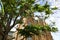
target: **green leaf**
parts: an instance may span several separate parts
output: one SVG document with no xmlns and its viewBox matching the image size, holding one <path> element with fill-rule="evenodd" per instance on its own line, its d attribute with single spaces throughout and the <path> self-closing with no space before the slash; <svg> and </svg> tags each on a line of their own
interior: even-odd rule
<svg viewBox="0 0 60 40">
<path fill-rule="evenodd" d="M 58 29 L 54 27 L 53 26 L 51 31 L 54 32 L 58 31 Z"/>
<path fill-rule="evenodd" d="M 51 27 L 47 25 L 46 24 L 45 28 L 47 31 L 51 31 Z"/>
<path fill-rule="evenodd" d="M 38 10 L 39 12 L 43 12 L 44 11 L 44 7 L 42 6 L 38 6 Z"/>
<path fill-rule="evenodd" d="M 52 12 L 49 8 L 46 8 L 45 11 L 46 15 L 49 14 L 53 13 Z"/>
<path fill-rule="evenodd" d="M 39 12 L 43 12 L 45 8 L 39 4 L 35 4 L 35 5 L 34 9 Z"/>
<path fill-rule="evenodd" d="M 54 10 L 59 9 L 56 7 L 50 9 Z"/>
<path fill-rule="evenodd" d="M 27 2 L 32 4 L 36 1 L 34 0 L 28 0 L 29 1 Z"/>
<path fill-rule="evenodd" d="M 49 8 L 50 6 L 47 1 L 44 6 L 44 8 Z"/>
</svg>

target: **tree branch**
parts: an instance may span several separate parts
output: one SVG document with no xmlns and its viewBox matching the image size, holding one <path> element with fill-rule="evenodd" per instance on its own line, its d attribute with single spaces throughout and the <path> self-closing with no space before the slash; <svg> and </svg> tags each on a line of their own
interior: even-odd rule
<svg viewBox="0 0 60 40">
<path fill-rule="evenodd" d="M 9 28 L 11 23 L 12 17 L 13 16 L 9 16 L 8 20 L 7 21 L 7 25 Z"/>
<path fill-rule="evenodd" d="M 12 28 L 14 27 L 16 23 L 15 23 L 17 19 L 17 17 L 20 15 L 17 15 L 12 26 L 8 27 L 5 31 L 5 34 L 7 34 L 11 29 Z"/>
<path fill-rule="evenodd" d="M 10 27 L 13 28 L 16 24 L 17 17 L 20 15 L 17 15 L 12 26 Z"/>
</svg>

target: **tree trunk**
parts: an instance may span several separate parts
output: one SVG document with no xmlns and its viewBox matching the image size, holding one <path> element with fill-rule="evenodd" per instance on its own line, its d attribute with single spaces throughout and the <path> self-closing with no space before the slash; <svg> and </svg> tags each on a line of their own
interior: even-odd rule
<svg viewBox="0 0 60 40">
<path fill-rule="evenodd" d="M 0 35 L 0 40 L 7 40 L 8 34 L 4 35 Z"/>
<path fill-rule="evenodd" d="M 7 40 L 8 34 L 5 34 L 2 36 L 2 40 Z"/>
<path fill-rule="evenodd" d="M 1 34 L 0 36 L 0 40 L 3 40 L 1 39 L 3 38 Z"/>
</svg>

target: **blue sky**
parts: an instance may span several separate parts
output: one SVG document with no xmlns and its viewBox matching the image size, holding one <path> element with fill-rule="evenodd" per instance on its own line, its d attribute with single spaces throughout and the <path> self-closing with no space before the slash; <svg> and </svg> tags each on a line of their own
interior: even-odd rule
<svg viewBox="0 0 60 40">
<path fill-rule="evenodd" d="M 58 32 L 52 33 L 54 32 L 51 33 L 53 37 L 54 40 L 60 40 L 60 0 L 47 0 L 49 3 L 51 7 L 52 7 L 56 6 L 58 9 L 59 10 L 54 10 L 53 13 L 55 14 L 51 15 L 50 16 L 46 21 L 49 25 L 50 23 L 50 21 L 54 21 L 56 25 L 54 25 L 58 28 Z M 44 1 L 39 1 L 38 4 L 43 4 L 47 1 L 42 2 Z"/>
<path fill-rule="evenodd" d="M 57 22 L 56 23 L 56 27 L 57 27 L 59 31 L 55 33 L 52 33 L 53 39 L 56 40 L 60 40 L 60 10 L 56 10 L 52 11 L 54 12 L 54 14 L 50 16 L 48 20 L 46 20 L 48 24 L 49 23 L 51 22 L 49 20 Z M 60 9 L 60 0 L 47 0 L 51 6 L 51 7 L 55 7 L 54 6 L 58 7 L 58 9 Z M 39 0 L 38 4 L 42 4 L 42 5 L 46 2 L 44 1 L 45 2 L 40 1 Z M 16 30 L 14 27 L 12 30 Z M 1 5 L 0 8 L 1 10 Z"/>
<path fill-rule="evenodd" d="M 49 5 L 50 3 L 51 7 L 55 7 L 54 6 L 58 7 L 58 10 L 53 11 L 54 13 L 54 14 L 50 16 L 50 20 L 49 18 L 47 22 L 49 23 L 49 20 L 55 21 L 56 23 L 56 27 L 57 27 L 59 31 L 55 33 L 52 33 L 53 37 L 54 40 L 60 40 L 60 0 L 49 0 Z"/>
<path fill-rule="evenodd" d="M 54 33 L 51 33 L 53 37 L 54 40 L 60 40 L 60 14 L 60 10 L 56 10 L 52 11 L 55 13 L 52 15 L 50 15 L 49 19 L 46 20 L 47 23 L 51 23 L 50 22 L 49 20 L 54 21 L 56 25 L 55 25 L 58 29 L 59 31 Z M 59 7 L 57 8 L 60 9 L 60 0 L 47 0 L 51 6 L 52 7 L 57 6 L 55 7 Z M 36 3 L 44 5 L 44 3 L 47 1 L 42 2 L 44 1 L 40 1 Z M 14 27 L 12 30 L 16 30 Z M 37 15 L 37 14 L 36 13 L 36 15 Z"/>
<path fill-rule="evenodd" d="M 58 29 L 59 31 L 54 33 L 51 33 L 53 37 L 54 40 L 60 40 L 60 14 L 60 10 L 54 10 L 53 12 L 55 13 L 52 15 L 50 15 L 49 19 L 46 20 L 48 24 L 49 23 L 51 22 L 48 20 L 54 21 L 56 25 L 55 25 Z M 57 1 L 53 0 L 48 0 L 48 1 L 52 8 L 53 7 L 55 6 L 59 8 L 57 9 L 60 9 L 60 0 L 55 0 Z M 45 1 L 43 2 L 44 1 L 40 1 L 36 3 L 44 5 Z M 15 30 L 15 28 L 12 29 Z M 37 14 L 36 13 L 36 15 L 37 15 Z"/>
</svg>

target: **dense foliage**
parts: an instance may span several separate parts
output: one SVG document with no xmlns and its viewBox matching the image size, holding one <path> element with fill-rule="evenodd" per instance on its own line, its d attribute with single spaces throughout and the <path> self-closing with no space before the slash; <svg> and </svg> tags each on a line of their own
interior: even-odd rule
<svg viewBox="0 0 60 40">
<path fill-rule="evenodd" d="M 24 17 L 28 18 L 26 17 L 34 17 L 34 12 L 37 12 L 35 11 L 40 12 L 45 12 L 46 15 L 52 14 L 52 10 L 58 9 L 56 7 L 52 8 L 50 8 L 50 6 L 47 1 L 44 5 L 37 4 L 36 1 L 37 0 L 1 0 L 0 2 L 1 6 L 0 15 L 0 26 L 1 26 L 3 31 L 2 31 L 4 35 L 8 34 L 8 33 L 16 24 L 20 23 L 21 25 L 22 21 L 23 16 Z M 33 26 L 30 25 L 29 27 L 29 25 L 23 29 L 20 29 L 19 33 L 21 33 L 21 34 L 26 36 L 31 36 L 30 32 L 34 34 L 38 34 L 38 31 L 42 30 L 41 31 L 47 30 L 50 31 L 55 31 L 53 32 L 57 31 L 54 29 L 57 29 L 53 27 L 53 28 L 48 27 L 50 26 L 42 27 L 37 27 L 36 25 L 36 28 L 33 24 Z M 16 18 L 20 17 L 20 19 L 19 20 Z M 11 24 L 13 20 L 13 24 L 11 26 Z M 28 34 L 29 35 L 27 35 L 27 34 Z"/>
<path fill-rule="evenodd" d="M 30 36 L 42 34 L 47 31 L 51 32 L 55 32 L 58 31 L 57 28 L 51 27 L 47 26 L 49 25 L 41 26 L 39 26 L 35 25 L 37 26 L 33 25 L 29 25 L 31 26 L 27 25 L 24 29 L 17 29 L 18 31 L 21 35 L 22 36 L 29 37 Z"/>
</svg>

